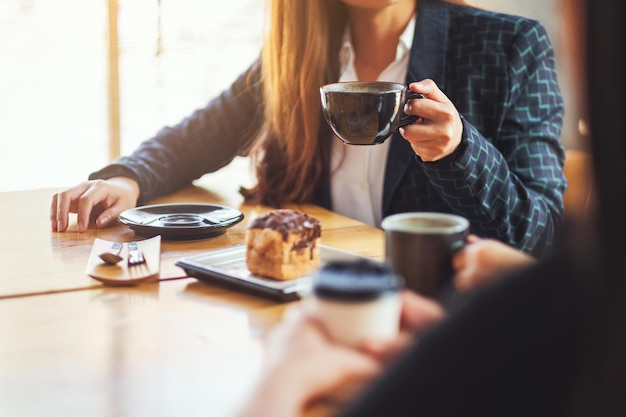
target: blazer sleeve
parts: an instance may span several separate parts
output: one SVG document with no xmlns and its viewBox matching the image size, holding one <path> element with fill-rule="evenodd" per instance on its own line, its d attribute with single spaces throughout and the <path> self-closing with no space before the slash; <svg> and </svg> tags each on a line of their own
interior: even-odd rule
<svg viewBox="0 0 626 417">
<path fill-rule="evenodd" d="M 462 117 L 464 128 L 461 147 L 452 160 L 421 164 L 433 185 L 451 208 L 469 218 L 476 234 L 496 237 L 536 256 L 543 256 L 552 243 L 557 228 L 562 221 L 563 205 L 562 196 L 567 184 L 563 174 L 564 152 L 560 139 L 563 116 L 563 104 L 557 82 L 553 50 L 544 29 L 538 22 L 523 19 L 521 28 L 506 49 L 508 57 L 508 86 L 498 131 L 493 137 L 487 138 L 469 121 Z"/>
<path fill-rule="evenodd" d="M 134 178 L 139 184 L 141 192 L 138 204 L 144 204 L 157 197 L 171 193 L 189 184 L 206 173 L 213 172 L 227 165 L 236 156 L 246 154 L 262 122 L 263 115 L 262 102 L 262 92 L 259 83 L 259 67 L 257 62 L 234 81 L 231 87 L 212 100 L 203 108 L 196 111 L 176 125 L 163 128 L 152 138 L 143 142 L 131 155 L 121 157 L 114 163 L 90 175 L 88 179 L 106 179 L 116 176 L 124 176 Z"/>
</svg>

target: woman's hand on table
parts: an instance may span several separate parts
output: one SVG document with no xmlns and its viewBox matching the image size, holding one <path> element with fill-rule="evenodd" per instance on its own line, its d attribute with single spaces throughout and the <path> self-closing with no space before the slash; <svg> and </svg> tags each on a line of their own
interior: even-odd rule
<svg viewBox="0 0 626 417">
<path fill-rule="evenodd" d="M 95 216 L 97 228 L 104 228 L 114 224 L 119 214 L 128 209 L 135 207 L 139 196 L 139 186 L 137 182 L 127 177 L 117 177 L 106 180 L 96 180 L 83 182 L 76 186 L 53 195 L 50 210 L 51 227 L 53 231 L 63 232 L 67 230 L 69 223 L 69 213 L 77 213 L 77 228 L 80 233 L 87 230 L 91 218 Z"/>
<path fill-rule="evenodd" d="M 422 94 L 425 98 L 409 100 L 405 106 L 404 110 L 406 114 L 420 116 L 420 119 L 412 124 L 406 125 L 400 129 L 401 134 L 411 145 L 414 151 L 423 161 L 428 162 L 436 161 L 452 154 L 460 146 L 463 130 L 463 124 L 459 114 L 453 103 L 439 88 L 433 80 L 427 79 L 416 83 L 411 83 L 409 87 L 411 91 Z"/>
<path fill-rule="evenodd" d="M 349 400 L 384 370 L 386 363 L 407 347 L 415 338 L 440 321 L 445 315 L 444 310 L 436 302 L 406 291 L 402 295 L 401 336 L 392 342 L 370 341 L 358 349 L 337 343 L 330 340 L 321 324 L 302 307 L 292 307 L 287 310 L 281 322 L 274 327 L 267 338 L 265 366 L 252 396 L 238 417 L 248 417 L 260 415 L 271 415 L 275 417 L 300 415 L 308 405 L 317 401 L 330 401 L 336 404 Z"/>
<path fill-rule="evenodd" d="M 458 251 L 453 258 L 453 267 L 455 271 L 454 282 L 457 289 L 463 292 L 479 289 L 497 281 L 499 277 L 511 271 L 531 265 L 536 262 L 535 258 L 509 245 L 494 239 L 480 238 L 474 235 L 470 235 L 467 240 L 467 245 Z"/>
</svg>

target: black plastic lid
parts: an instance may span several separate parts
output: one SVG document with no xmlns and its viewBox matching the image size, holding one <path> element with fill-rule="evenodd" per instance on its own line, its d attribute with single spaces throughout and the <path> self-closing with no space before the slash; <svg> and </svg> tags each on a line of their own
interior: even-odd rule
<svg viewBox="0 0 626 417">
<path fill-rule="evenodd" d="M 390 293 L 397 292 L 403 287 L 403 279 L 392 271 L 388 265 L 366 260 L 359 260 L 355 261 L 331 261 L 321 268 L 314 277 L 313 284 L 313 292 L 316 296 L 327 299 L 350 301 L 362 301 L 373 300 Z"/>
</svg>

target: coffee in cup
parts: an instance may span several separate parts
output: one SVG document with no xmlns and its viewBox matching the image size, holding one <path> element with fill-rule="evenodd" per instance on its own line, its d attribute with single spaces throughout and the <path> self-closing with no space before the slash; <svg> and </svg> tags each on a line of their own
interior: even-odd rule
<svg viewBox="0 0 626 417">
<path fill-rule="evenodd" d="M 382 143 L 401 127 L 419 120 L 419 116 L 407 115 L 403 110 L 407 101 L 413 99 L 422 99 L 423 95 L 410 91 L 406 85 L 399 83 L 378 81 L 374 82 L 357 82 L 340 82 L 325 85 L 320 88 L 322 109 L 325 118 L 334 132 L 344 143 L 354 145 L 372 145 Z"/>
<path fill-rule="evenodd" d="M 383 219 L 382 224 L 385 234 L 386 260 L 394 270 L 404 278 L 406 287 L 423 295 L 431 297 L 437 297 L 439 293 L 449 282 L 453 276 L 452 257 L 457 250 L 464 246 L 469 230 L 469 221 L 463 217 L 446 213 L 428 212 L 411 212 L 392 215 Z"/>
</svg>

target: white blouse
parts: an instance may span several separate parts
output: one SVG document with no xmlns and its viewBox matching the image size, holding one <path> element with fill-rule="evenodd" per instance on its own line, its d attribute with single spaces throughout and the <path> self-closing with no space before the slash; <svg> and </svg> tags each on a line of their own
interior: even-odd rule
<svg viewBox="0 0 626 417">
<path fill-rule="evenodd" d="M 373 226 L 380 227 L 382 214 L 382 205 L 384 178 L 388 151 L 390 143 L 389 139 L 381 144 L 373 146 L 360 146 L 346 145 L 336 137 L 332 145 L 331 168 L 331 190 L 332 206 L 334 211 Z M 395 60 L 379 75 L 378 80 L 405 83 L 409 60 L 410 50 L 414 36 L 415 18 L 414 15 L 399 40 Z M 344 41 L 339 55 L 340 69 L 339 81 L 359 81 L 354 65 L 355 55 L 351 41 L 349 28 L 345 28 Z"/>
</svg>

